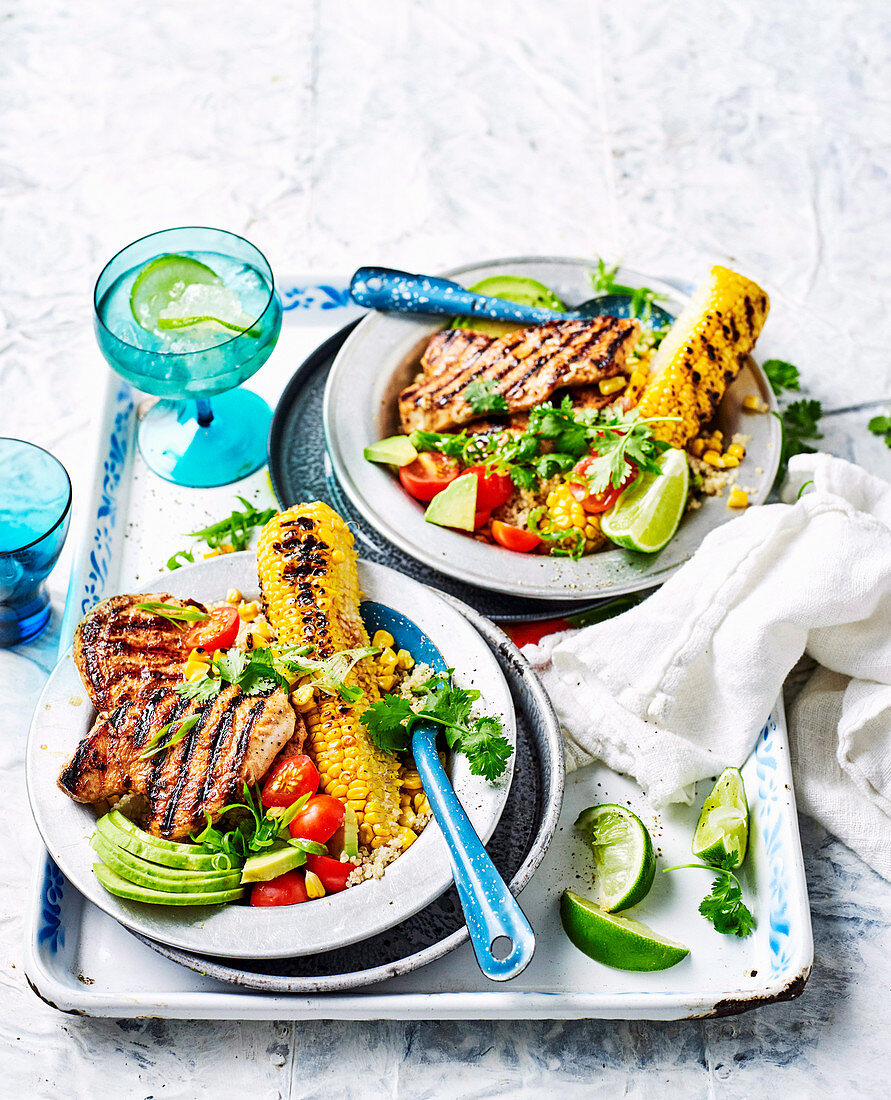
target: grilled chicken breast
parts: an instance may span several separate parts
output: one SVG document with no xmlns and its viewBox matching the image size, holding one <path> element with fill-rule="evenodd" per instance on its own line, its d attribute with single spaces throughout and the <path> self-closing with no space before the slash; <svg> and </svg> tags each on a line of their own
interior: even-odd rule
<svg viewBox="0 0 891 1100">
<path fill-rule="evenodd" d="M 403 430 L 408 433 L 416 429 L 443 431 L 479 418 L 464 396 L 468 385 L 474 382 L 488 383 L 506 399 L 509 413 L 523 412 L 544 401 L 558 389 L 590 385 L 624 372 L 625 360 L 639 333 L 638 322 L 614 317 L 599 317 L 588 320 L 555 321 L 531 328 L 522 329 L 482 345 L 482 340 L 454 340 L 448 332 L 434 334 L 422 360 L 426 374 L 400 393 L 399 408 Z M 450 364 L 440 371 L 436 356 L 445 356 Z"/>
<path fill-rule="evenodd" d="M 92 705 L 102 713 L 110 713 L 123 698 L 133 696 L 142 686 L 156 682 L 170 682 L 184 679 L 182 669 L 188 654 L 182 643 L 183 627 L 154 613 L 138 609 L 138 603 L 160 602 L 206 610 L 202 605 L 192 601 L 183 601 L 163 593 L 142 596 L 120 595 L 102 601 L 89 612 L 77 627 L 74 640 L 74 658 Z"/>
<path fill-rule="evenodd" d="M 132 697 L 121 700 L 110 715 L 101 715 L 60 774 L 59 787 L 76 801 L 91 803 L 113 795 L 136 792 L 145 796 L 149 806 L 146 830 L 169 840 L 185 836 L 205 823 L 205 812 L 215 817 L 227 803 L 242 800 L 243 784 L 251 784 L 263 776 L 278 752 L 292 739 L 296 718 L 285 693 L 278 689 L 265 696 L 247 696 L 231 685 L 205 703 L 185 699 L 167 683 L 148 683 Z M 198 719 L 181 739 L 170 748 L 143 760 L 146 747 L 166 724 L 177 723 L 160 741 L 174 737 L 179 724 L 193 715 Z"/>
<path fill-rule="evenodd" d="M 432 378 L 458 367 L 464 368 L 469 366 L 477 356 L 494 342 L 495 337 L 465 329 L 444 329 L 434 334 L 430 339 L 421 360 L 421 367 L 425 377 Z"/>
</svg>

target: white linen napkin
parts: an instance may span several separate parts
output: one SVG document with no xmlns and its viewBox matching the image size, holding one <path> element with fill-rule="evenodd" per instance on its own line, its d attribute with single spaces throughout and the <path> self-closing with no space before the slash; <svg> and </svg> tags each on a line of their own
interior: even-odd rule
<svg viewBox="0 0 891 1100">
<path fill-rule="evenodd" d="M 794 503 L 752 508 L 743 517 L 712 532 L 689 562 L 642 604 L 609 621 L 551 636 L 523 650 L 544 681 L 563 726 L 569 769 L 598 759 L 636 779 L 655 804 L 691 800 L 693 782 L 744 762 L 780 693 L 784 679 L 804 652 L 821 665 L 789 712 L 794 765 L 801 808 L 830 829 L 885 877 L 891 879 L 891 485 L 844 460 L 820 454 L 795 456 L 790 463 L 785 493 Z"/>
</svg>

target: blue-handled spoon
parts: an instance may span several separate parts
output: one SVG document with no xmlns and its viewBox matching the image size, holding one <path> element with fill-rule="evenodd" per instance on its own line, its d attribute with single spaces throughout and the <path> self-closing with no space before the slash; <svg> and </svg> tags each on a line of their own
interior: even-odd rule
<svg viewBox="0 0 891 1100">
<path fill-rule="evenodd" d="M 600 315 L 629 316 L 631 297 L 624 294 L 607 294 L 592 298 L 570 311 L 558 311 L 547 308 L 524 305 L 472 292 L 449 280 L 379 267 L 363 267 L 356 271 L 351 281 L 350 292 L 354 301 L 361 306 L 386 312 L 464 316 L 528 324 L 540 324 L 554 320 L 588 319 Z M 651 323 L 656 326 L 670 325 L 674 318 L 658 305 L 652 304 Z"/>
<path fill-rule="evenodd" d="M 435 819 L 447 842 L 455 882 L 478 963 L 484 975 L 495 981 L 505 981 L 521 973 L 532 959 L 535 946 L 534 933 L 525 915 L 492 862 L 460 803 L 440 761 L 436 746 L 436 731 L 432 726 L 417 724 L 412 733 L 412 753 Z M 493 947 L 500 938 L 506 938 L 510 944 L 500 958 L 493 951 Z"/>
</svg>

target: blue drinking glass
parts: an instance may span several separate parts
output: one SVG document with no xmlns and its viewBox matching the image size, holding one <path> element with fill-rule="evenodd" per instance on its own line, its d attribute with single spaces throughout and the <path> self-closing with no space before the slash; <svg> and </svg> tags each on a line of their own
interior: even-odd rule
<svg viewBox="0 0 891 1100">
<path fill-rule="evenodd" d="M 140 421 L 137 437 L 139 449 L 148 466 L 163 478 L 184 486 L 205 487 L 229 484 L 265 465 L 271 411 L 265 401 L 254 393 L 237 388 L 265 363 L 279 338 L 283 314 L 269 263 L 257 248 L 236 234 L 213 228 L 185 227 L 161 231 L 137 240 L 115 255 L 101 272 L 94 291 L 94 325 L 100 349 L 112 368 L 138 389 L 161 398 Z M 173 270 L 178 259 L 186 271 L 198 272 L 198 283 L 186 290 L 204 294 L 213 282 L 212 293 L 233 294 L 239 308 L 239 321 L 231 328 L 209 323 L 165 329 L 143 327 L 135 317 L 147 283 L 143 270 L 152 262 L 163 271 Z"/>
<path fill-rule="evenodd" d="M 29 641 L 37 636 L 50 618 L 49 597 L 44 583 L 59 557 L 68 531 L 72 496 L 71 483 L 65 467 L 48 452 L 28 442 L 11 438 L 0 438 L 0 603 L 0 646 L 6 647 Z"/>
</svg>

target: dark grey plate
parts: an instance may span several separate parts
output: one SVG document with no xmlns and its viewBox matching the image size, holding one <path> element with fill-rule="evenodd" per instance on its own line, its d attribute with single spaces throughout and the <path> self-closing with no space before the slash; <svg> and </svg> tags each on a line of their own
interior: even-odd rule
<svg viewBox="0 0 891 1100">
<path fill-rule="evenodd" d="M 514 894 L 519 894 L 541 862 L 555 830 L 562 805 L 565 775 L 562 741 L 556 715 L 536 675 L 503 632 L 460 601 L 444 597 L 476 627 L 495 654 L 510 688 L 517 720 L 517 757 L 509 798 L 487 850 Z M 308 993 L 340 991 L 374 983 L 413 971 L 446 955 L 467 940 L 468 936 L 456 891 L 453 886 L 430 905 L 406 921 L 368 939 L 334 951 L 286 959 L 246 960 L 213 958 L 162 945 L 140 935 L 140 939 L 158 953 L 190 969 L 216 979 L 259 990 L 290 993 Z"/>
<path fill-rule="evenodd" d="M 379 534 L 354 508 L 342 490 L 332 470 L 325 443 L 322 412 L 325 387 L 331 366 L 342 345 L 359 322 L 355 321 L 334 334 L 310 355 L 294 374 L 277 404 L 269 435 L 269 473 L 277 501 L 284 508 L 299 502 L 317 499 L 327 502 L 354 525 L 359 557 L 386 565 L 438 590 L 455 596 L 489 618 L 504 621 L 529 621 L 576 615 L 606 601 L 594 599 L 589 602 L 527 599 L 476 587 L 437 571 L 407 554 Z"/>
</svg>

